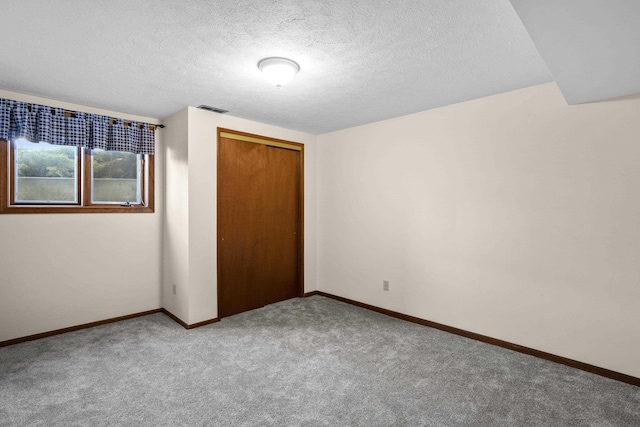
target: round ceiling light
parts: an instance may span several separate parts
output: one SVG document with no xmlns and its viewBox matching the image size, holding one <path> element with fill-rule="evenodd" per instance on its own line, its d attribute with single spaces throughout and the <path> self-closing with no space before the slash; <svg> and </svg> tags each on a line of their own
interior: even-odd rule
<svg viewBox="0 0 640 427">
<path fill-rule="evenodd" d="M 258 63 L 258 67 L 262 72 L 267 81 L 279 88 L 288 83 L 291 82 L 296 73 L 301 69 L 298 64 L 290 59 L 278 57 L 270 57 L 262 59 Z"/>
</svg>

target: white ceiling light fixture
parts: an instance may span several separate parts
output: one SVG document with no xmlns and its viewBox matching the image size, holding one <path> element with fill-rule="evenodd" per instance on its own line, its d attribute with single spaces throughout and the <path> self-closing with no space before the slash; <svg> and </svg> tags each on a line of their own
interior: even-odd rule
<svg viewBox="0 0 640 427">
<path fill-rule="evenodd" d="M 267 81 L 279 88 L 288 83 L 291 82 L 296 73 L 301 69 L 296 62 L 286 58 L 278 57 L 270 57 L 262 59 L 258 63 L 258 67 L 262 72 Z"/>
</svg>

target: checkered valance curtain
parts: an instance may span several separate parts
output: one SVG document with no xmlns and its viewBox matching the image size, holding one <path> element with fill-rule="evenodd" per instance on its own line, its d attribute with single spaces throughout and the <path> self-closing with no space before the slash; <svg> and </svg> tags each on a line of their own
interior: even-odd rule
<svg viewBox="0 0 640 427">
<path fill-rule="evenodd" d="M 22 138 L 34 142 L 46 142 L 50 144 L 80 146 L 90 149 L 94 148 L 112 151 L 124 151 L 140 154 L 154 154 L 155 126 L 151 124 L 124 120 L 101 115 L 78 112 L 70 113 L 63 109 L 5 99 L 0 99 L 0 139 L 13 140 Z"/>
</svg>

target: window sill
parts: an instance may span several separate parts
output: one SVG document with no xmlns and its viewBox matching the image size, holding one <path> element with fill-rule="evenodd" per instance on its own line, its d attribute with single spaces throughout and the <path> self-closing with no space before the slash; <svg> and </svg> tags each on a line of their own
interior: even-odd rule
<svg viewBox="0 0 640 427">
<path fill-rule="evenodd" d="M 16 206 L 0 207 L 0 214 L 81 214 L 104 213 L 154 213 L 154 208 L 149 206 L 132 205 L 126 206 L 113 206 L 98 205 L 94 206 Z"/>
</svg>

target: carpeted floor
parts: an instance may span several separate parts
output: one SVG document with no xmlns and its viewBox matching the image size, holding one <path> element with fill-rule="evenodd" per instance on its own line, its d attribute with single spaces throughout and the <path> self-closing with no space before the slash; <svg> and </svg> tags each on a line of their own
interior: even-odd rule
<svg viewBox="0 0 640 427">
<path fill-rule="evenodd" d="M 0 426 L 635 426 L 640 426 L 640 388 L 418 325 L 412 324 L 319 296 L 303 299 L 294 299 L 224 319 L 219 323 L 187 331 L 161 313 L 0 349 Z"/>
</svg>

